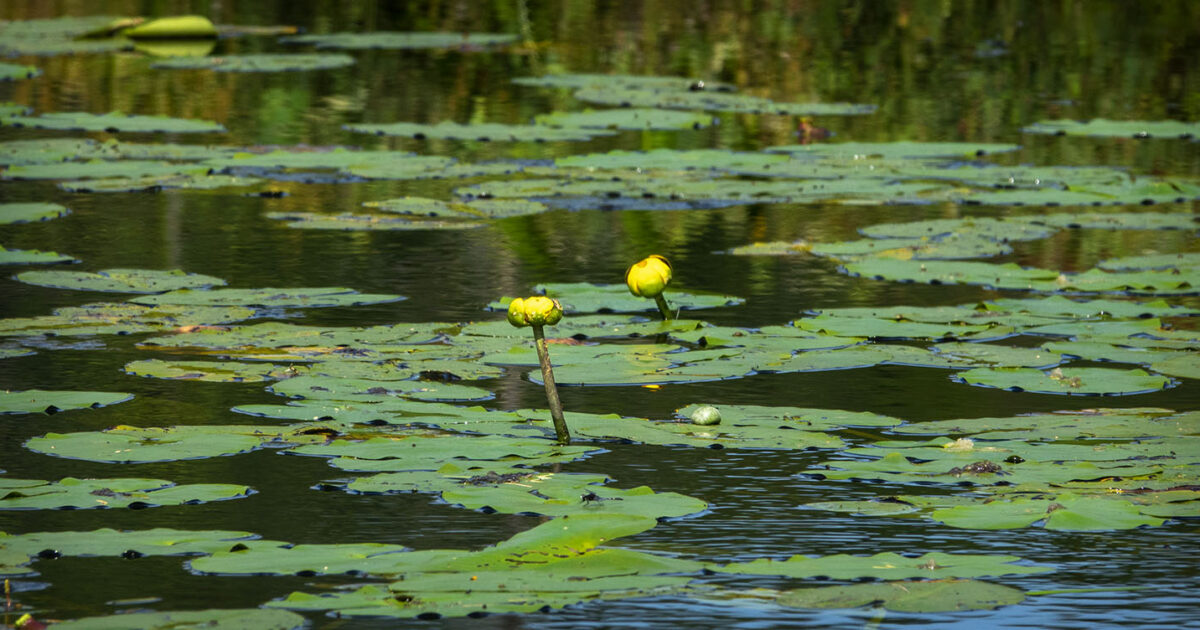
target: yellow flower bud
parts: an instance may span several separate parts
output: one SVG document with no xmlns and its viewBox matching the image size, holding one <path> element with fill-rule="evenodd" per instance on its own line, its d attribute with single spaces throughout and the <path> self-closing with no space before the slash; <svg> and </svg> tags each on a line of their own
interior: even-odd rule
<svg viewBox="0 0 1200 630">
<path fill-rule="evenodd" d="M 524 300 L 521 298 L 514 298 L 510 303 L 507 314 L 507 319 L 509 323 L 515 327 L 523 327 L 528 325 L 524 313 Z"/>
<path fill-rule="evenodd" d="M 635 296 L 652 298 L 660 295 L 672 278 L 672 270 L 670 264 L 662 255 L 652 255 L 630 266 L 626 274 L 626 281 L 630 291 Z"/>
<path fill-rule="evenodd" d="M 524 300 L 524 307 L 525 320 L 532 325 L 553 325 L 559 322 L 563 315 L 561 304 L 556 300 L 543 296 L 534 296 Z"/>
</svg>

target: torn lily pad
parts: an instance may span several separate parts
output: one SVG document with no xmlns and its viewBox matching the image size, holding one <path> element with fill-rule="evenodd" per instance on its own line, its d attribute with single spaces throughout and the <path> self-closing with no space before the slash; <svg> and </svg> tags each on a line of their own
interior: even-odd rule
<svg viewBox="0 0 1200 630">
<path fill-rule="evenodd" d="M 1121 121 L 1099 118 L 1086 121 L 1080 121 L 1063 119 L 1038 121 L 1022 129 L 1023 133 L 1058 135 L 1115 137 L 1132 138 L 1164 138 L 1195 139 L 1200 133 L 1200 123 L 1165 120 L 1159 121 Z"/>
<path fill-rule="evenodd" d="M 61 113 L 49 112 L 32 117 L 0 118 L 0 126 L 26 127 L 55 130 L 102 131 L 111 133 L 126 132 L 202 133 L 222 132 L 227 131 L 223 125 L 209 121 L 158 116 L 129 115 L 118 112 L 103 114 L 95 114 L 79 112 L 71 113 Z"/>
<path fill-rule="evenodd" d="M 402 296 L 389 294 L 361 294 L 352 289 L 339 287 L 320 287 L 316 288 L 275 288 L 247 289 L 227 288 L 202 290 L 182 289 L 156 295 L 135 298 L 131 301 L 140 304 L 153 306 L 162 305 L 218 306 L 246 306 L 272 308 L 301 308 L 347 306 L 392 302 L 407 299 Z"/>
<path fill-rule="evenodd" d="M 977 368 L 956 374 L 955 378 L 964 383 L 1021 392 L 1078 395 L 1128 395 L 1162 390 L 1172 385 L 1172 381 L 1168 378 L 1139 369 L 1125 370 L 1106 368 L 1057 368 L 1047 371 L 1030 368 L 1002 368 Z"/>
<path fill-rule="evenodd" d="M 107 292 L 152 294 L 187 288 L 205 288 L 217 285 L 224 285 L 225 281 L 216 277 L 184 272 L 180 270 L 107 269 L 98 272 L 54 271 L 41 270 L 24 272 L 14 277 L 19 281 L 29 284 L 54 288 Z"/>
<path fill-rule="evenodd" d="M 35 509 L 98 509 L 126 507 L 136 509 L 148 507 L 189 504 L 243 498 L 254 492 L 247 486 L 228 484 L 192 484 L 178 485 L 164 480 L 127 478 L 115 479 L 80 479 L 68 477 L 56 482 L 49 481 L 14 479 L 0 476 L 0 510 Z"/>
<path fill-rule="evenodd" d="M 0 204 L 0 224 L 14 224 L 45 221 L 63 217 L 71 212 L 65 207 L 54 203 L 46 203 L 32 202 L 30 203 L 8 203 Z"/>
<path fill-rule="evenodd" d="M 23 391 L 0 391 L 0 414 L 17 413 L 39 413 L 52 414 L 62 411 L 89 408 L 97 408 L 127 401 L 133 398 L 133 394 L 114 392 L 27 390 Z"/>
<path fill-rule="evenodd" d="M 199 57 L 185 56 L 173 57 L 155 61 L 150 67 L 157 69 L 205 69 L 220 72 L 282 72 L 323 70 L 346 67 L 355 64 L 354 58 L 343 54 L 243 54 L 239 55 L 205 56 Z"/>
</svg>

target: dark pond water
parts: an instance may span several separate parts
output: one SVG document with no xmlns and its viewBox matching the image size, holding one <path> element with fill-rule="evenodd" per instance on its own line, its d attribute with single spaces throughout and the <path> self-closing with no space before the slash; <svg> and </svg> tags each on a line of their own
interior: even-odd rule
<svg viewBox="0 0 1200 630">
<path fill-rule="evenodd" d="M 537 113 L 586 107 L 559 91 L 513 85 L 513 77 L 576 72 L 685 76 L 724 81 L 777 100 L 873 103 L 875 115 L 818 118 L 837 140 L 1019 142 L 1022 150 L 995 159 L 1011 163 L 1120 166 L 1141 174 L 1200 175 L 1200 143 L 1022 135 L 1022 126 L 1049 118 L 1200 119 L 1200 5 L 1194 3 L 1026 2 L 770 2 L 636 3 L 591 1 L 374 3 L 290 2 L 83 2 L 27 0 L 0 3 L 0 20 L 89 14 L 140 15 L 205 14 L 219 24 L 293 24 L 311 32 L 436 30 L 519 33 L 530 45 L 493 51 L 352 50 L 356 64 L 346 69 L 297 73 L 251 74 L 153 70 L 141 53 L 87 54 L 18 59 L 45 71 L 39 79 L 0 84 L 0 98 L 48 111 L 126 112 L 211 119 L 230 132 L 208 138 L 120 133 L 121 140 L 264 145 L 348 145 L 452 156 L 466 162 L 500 159 L 536 160 L 615 149 L 714 148 L 749 150 L 794 142 L 795 117 L 717 113 L 718 125 L 703 130 L 634 132 L 577 143 L 495 143 L 375 138 L 342 130 L 347 122 L 526 122 Z M 955 206 L 751 205 L 688 211 L 559 211 L 504 220 L 474 231 L 353 233 L 294 230 L 264 216 L 271 211 L 355 212 L 363 201 L 410 195 L 448 199 L 459 180 L 323 184 L 274 182 L 284 198 L 247 197 L 223 192 L 67 194 L 50 183 L 0 182 L 3 201 L 55 201 L 72 209 L 69 218 L 0 228 L 5 247 L 70 252 L 89 270 L 121 267 L 183 270 L 219 276 L 235 287 L 344 286 L 409 298 L 381 305 L 288 312 L 288 321 L 332 325 L 497 319 L 483 305 L 543 282 L 619 282 L 628 264 L 652 252 L 670 257 L 680 286 L 743 296 L 745 305 L 697 313 L 711 323 L 749 327 L 786 323 L 807 310 L 846 306 L 951 305 L 1015 295 L 973 287 L 911 285 L 848 277 L 832 261 L 813 257 L 733 257 L 716 252 L 756 241 L 852 239 L 861 225 L 942 217 L 1028 214 L 1030 210 Z M 548 614 L 431 621 L 337 621 L 313 615 L 315 627 L 901 627 L 1186 627 L 1200 617 L 1200 533 L 1194 520 L 1126 532 L 964 531 L 926 520 L 854 517 L 800 508 L 803 503 L 909 492 L 903 484 L 816 480 L 797 475 L 829 453 L 694 449 L 611 444 L 609 450 L 565 469 L 606 473 L 621 487 L 647 485 L 704 499 L 713 509 L 624 540 L 624 546 L 719 562 L 807 554 L 944 551 L 1011 554 L 1056 568 L 1049 574 L 990 580 L 1028 590 L 1115 589 L 1039 595 L 993 611 L 921 614 L 864 609 L 809 611 L 735 601 L 716 604 L 676 595 L 586 604 Z M 18 479 L 127 476 L 252 485 L 258 493 L 237 501 L 142 510 L 0 512 L 0 532 L 164 528 L 245 530 L 294 543 L 388 542 L 420 549 L 482 547 L 538 524 L 538 518 L 480 513 L 431 502 L 428 496 L 359 496 L 310 488 L 340 474 L 319 458 L 285 457 L 271 451 L 186 462 L 119 466 L 45 457 L 20 446 L 33 435 L 110 427 L 248 423 L 231 406 L 280 401 L 258 384 L 178 382 L 126 376 L 122 365 L 147 356 L 132 337 L 102 337 L 102 349 L 62 349 L 0 361 L 3 388 L 131 391 L 135 400 L 99 410 L 0 418 L 0 467 Z M 766 375 L 715 383 L 664 386 L 564 388 L 567 409 L 661 418 L 692 402 L 799 406 L 876 412 L 915 421 L 1111 406 L 1200 410 L 1200 385 L 1191 379 L 1161 393 L 1102 399 L 1007 392 L 952 383 L 943 370 L 891 366 L 857 370 Z M 179 558 L 70 558 L 35 563 L 39 577 L 18 582 L 19 599 L 45 618 L 71 618 L 119 611 L 115 601 L 158 596 L 157 610 L 251 607 L 312 585 L 314 578 L 201 577 L 182 570 Z M 1085 269 L 1106 258 L 1140 253 L 1157 245 L 1198 252 L 1195 234 L 1083 233 L 1018 244 L 1007 261 L 1064 269 Z M 27 317 L 98 300 L 97 294 L 36 287 L 11 280 L 0 277 L 0 317 Z M 543 388 L 514 371 L 481 385 L 497 393 L 487 406 L 503 409 L 544 407 Z M 273 52 L 283 49 L 273 36 L 221 39 L 217 53 Z M 720 577 L 709 582 L 739 588 L 799 586 L 785 579 Z M 3 127 L 0 140 L 66 136 Z M 1171 301 L 1200 307 L 1194 297 Z"/>
</svg>

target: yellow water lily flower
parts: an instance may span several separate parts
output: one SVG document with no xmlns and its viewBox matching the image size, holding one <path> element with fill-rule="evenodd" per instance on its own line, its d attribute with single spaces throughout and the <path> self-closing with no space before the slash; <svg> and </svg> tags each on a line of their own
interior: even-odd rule
<svg viewBox="0 0 1200 630">
<path fill-rule="evenodd" d="M 653 298 L 661 294 L 672 278 L 672 268 L 666 258 L 660 255 L 652 255 L 631 266 L 626 273 L 626 282 L 631 293 L 636 296 Z"/>
<path fill-rule="evenodd" d="M 563 318 L 563 310 L 561 304 L 556 300 L 543 296 L 534 296 L 527 298 L 515 298 L 509 305 L 507 319 L 512 326 L 521 327 L 529 325 L 540 326 L 551 326 L 557 324 Z"/>
</svg>

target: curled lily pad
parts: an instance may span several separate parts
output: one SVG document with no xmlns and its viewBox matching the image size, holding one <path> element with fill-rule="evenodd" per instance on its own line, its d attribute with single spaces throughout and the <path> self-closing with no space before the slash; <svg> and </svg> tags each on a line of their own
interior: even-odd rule
<svg viewBox="0 0 1200 630">
<path fill-rule="evenodd" d="M 133 394 L 111 392 L 64 391 L 27 390 L 23 391 L 0 391 L 0 413 L 41 413 L 52 414 L 62 411 L 89 408 L 96 408 L 124 402 L 133 398 Z"/>
<path fill-rule="evenodd" d="M 0 204 L 0 224 L 25 223 L 39 221 L 45 221 L 65 216 L 70 212 L 66 207 L 52 203 L 10 203 Z"/>
<path fill-rule="evenodd" d="M 413 137 L 417 139 L 443 139 L 508 142 L 529 141 L 543 142 L 548 141 L 577 141 L 586 140 L 609 133 L 581 129 L 582 125 L 565 128 L 559 128 L 541 125 L 513 125 L 497 123 L 478 123 L 464 124 L 445 121 L 434 124 L 427 124 L 400 122 L 377 124 L 354 124 L 344 126 L 348 131 L 378 135 Z"/>
<path fill-rule="evenodd" d="M 866 577 L 888 580 L 915 578 L 935 579 L 993 577 L 1042 573 L 1054 570 L 1047 566 L 1013 564 L 1022 559 L 1009 555 L 927 553 L 918 557 L 887 552 L 868 556 L 856 556 L 841 554 L 817 557 L 798 555 L 782 560 L 761 559 L 712 567 L 715 572 L 760 575 L 779 575 L 797 578 L 807 578 L 821 576 L 837 580 L 847 580 Z"/>
<path fill-rule="evenodd" d="M 515 42 L 518 38 L 516 34 L 471 32 L 398 32 L 377 31 L 368 33 L 338 33 L 297 35 L 281 38 L 281 42 L 289 44 L 311 44 L 319 48 L 358 49 L 434 49 L 439 48 L 469 50 L 498 46 Z"/>
<path fill-rule="evenodd" d="M 0 81 L 9 80 L 32 79 L 43 74 L 39 68 L 32 66 L 25 66 L 7 63 L 0 63 Z"/>
<path fill-rule="evenodd" d="M 166 271 L 134 269 L 108 269 L 97 272 L 55 271 L 40 270 L 24 272 L 16 276 L 17 280 L 30 284 L 55 288 L 108 292 L 152 294 L 186 288 L 204 288 L 216 285 L 224 285 L 225 281 L 219 278 L 175 270 Z"/>
<path fill-rule="evenodd" d="M 1064 120 L 1049 120 L 1039 121 L 1022 129 L 1024 133 L 1135 138 L 1150 138 L 1154 137 L 1169 138 L 1193 139 L 1200 135 L 1200 123 L 1193 123 L 1166 120 L 1160 121 L 1118 121 L 1099 118 L 1086 121 Z"/>
<path fill-rule="evenodd" d="M 777 600 L 780 605 L 801 608 L 852 608 L 871 605 L 895 611 L 924 613 L 969 610 L 987 610 L 1020 603 L 1025 599 L 1025 594 L 1017 588 L 973 580 L 936 580 L 938 581 L 893 582 L 797 589 L 781 592 Z"/>
<path fill-rule="evenodd" d="M 80 479 L 67 477 L 57 482 L 0 478 L 0 488 L 3 492 L 0 502 L 0 509 L 95 509 L 129 507 L 134 508 L 187 504 L 247 497 L 252 491 L 249 487 L 231 484 L 198 484 L 176 485 L 168 481 L 153 479 Z"/>
<path fill-rule="evenodd" d="M 323 307 L 373 304 L 403 300 L 403 296 L 388 294 L 361 294 L 352 289 L 337 287 L 321 287 L 317 288 L 286 288 L 240 289 L 232 288 L 201 290 L 182 289 L 156 295 L 135 298 L 132 302 L 145 305 L 246 306 L 296 308 Z"/>
<path fill-rule="evenodd" d="M 241 630 L 251 628 L 262 630 L 297 630 L 308 625 L 307 620 L 299 614 L 285 610 L 252 608 L 248 609 L 214 609 L 195 611 L 141 612 L 92 617 L 63 621 L 53 624 L 65 630 L 168 630 L 184 627 L 202 627 L 217 630 Z"/>
<path fill-rule="evenodd" d="M 535 122 L 540 125 L 571 128 L 575 127 L 607 129 L 630 129 L 634 130 L 653 129 L 667 130 L 674 129 L 699 129 L 713 125 L 712 115 L 648 108 L 621 108 L 606 110 L 588 110 L 581 112 L 557 112 L 535 116 Z"/>
<path fill-rule="evenodd" d="M 80 113 L 44 113 L 35 117 L 0 118 L 0 126 L 29 127 L 43 129 L 64 130 L 122 132 L 160 132 L 175 133 L 222 132 L 226 131 L 224 126 L 210 121 L 164 117 L 160 116 L 129 115 L 118 112 L 103 114 Z"/>
<path fill-rule="evenodd" d="M 1053 393 L 1075 395 L 1116 395 L 1144 393 L 1158 391 L 1171 386 L 1171 380 L 1160 375 L 1152 374 L 1140 369 L 1122 370 L 1107 368 L 1058 368 L 1048 371 L 1026 368 L 978 368 L 958 373 L 955 377 L 968 384 L 1035 393 Z"/>
<path fill-rule="evenodd" d="M 70 459 L 117 463 L 144 463 L 206 458 L 247 452 L 259 448 L 265 438 L 255 434 L 254 427 L 228 427 L 212 425 L 143 428 L 120 425 L 106 430 L 70 433 L 50 433 L 27 440 L 25 446 L 33 451 Z"/>
<path fill-rule="evenodd" d="M 0 246 L 0 265 L 54 264 L 79 262 L 78 260 L 70 256 L 54 252 L 35 250 L 10 249 Z"/>
<path fill-rule="evenodd" d="M 221 72 L 274 72 L 323 70 L 346 67 L 354 64 L 354 58 L 343 54 L 244 54 L 201 57 L 173 57 L 157 61 L 150 66 L 157 69 L 206 69 Z"/>
</svg>

